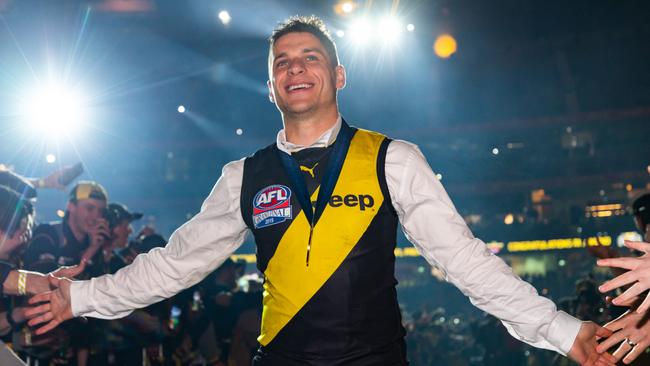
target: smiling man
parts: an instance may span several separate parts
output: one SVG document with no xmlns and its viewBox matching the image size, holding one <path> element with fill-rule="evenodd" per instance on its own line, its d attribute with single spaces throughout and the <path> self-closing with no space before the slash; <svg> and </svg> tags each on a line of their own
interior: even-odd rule
<svg viewBox="0 0 650 366">
<path fill-rule="evenodd" d="M 296 17 L 280 25 L 270 38 L 268 95 L 282 115 L 284 129 L 278 133 L 276 142 L 247 158 L 227 164 L 200 213 L 173 234 L 167 246 L 137 257 L 133 264 L 115 274 L 86 281 L 52 280 L 59 290 L 32 298 L 31 303 L 45 302 L 31 311 L 31 325 L 45 323 L 37 332 L 41 333 L 74 316 L 116 318 L 176 293 L 200 281 L 242 244 L 246 231 L 251 230 L 257 245 L 257 264 L 265 279 L 262 322 L 259 340 L 261 346 L 253 362 L 257 365 L 404 365 L 408 364 L 394 278 L 396 232 L 399 223 L 413 244 L 429 262 L 444 271 L 448 280 L 460 288 L 477 307 L 498 317 L 513 336 L 532 345 L 566 354 L 583 365 L 613 365 L 610 354 L 596 354 L 596 335 L 605 336 L 610 333 L 592 323 L 580 321 L 558 310 L 550 300 L 539 296 L 531 285 L 517 278 L 503 261 L 490 253 L 483 242 L 474 238 L 417 146 L 349 126 L 339 113 L 336 92 L 345 86 L 346 73 L 338 58 L 336 48 L 322 21 L 314 17 Z"/>
</svg>

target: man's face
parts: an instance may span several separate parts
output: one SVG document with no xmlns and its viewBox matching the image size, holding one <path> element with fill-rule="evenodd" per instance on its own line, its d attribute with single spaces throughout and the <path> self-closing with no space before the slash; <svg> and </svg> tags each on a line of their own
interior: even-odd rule
<svg viewBox="0 0 650 366">
<path fill-rule="evenodd" d="M 269 63 L 269 69 L 270 79 L 268 83 L 270 98 L 284 115 L 298 115 L 305 114 L 329 107 L 336 107 L 336 91 L 345 86 L 345 72 L 341 65 L 334 67 L 325 48 L 318 38 L 311 33 L 303 32 L 294 32 L 284 35 L 275 41 Z"/>
<path fill-rule="evenodd" d="M 85 234 L 88 234 L 91 227 L 95 226 L 99 219 L 103 217 L 103 211 L 106 207 L 106 202 L 104 201 L 91 198 L 68 203 L 69 219 L 70 225 L 74 225 L 76 229 Z"/>
<path fill-rule="evenodd" d="M 132 234 L 133 230 L 129 220 L 122 220 L 118 225 L 113 228 L 112 233 L 112 248 L 125 248 L 127 245 L 129 236 Z"/>
</svg>

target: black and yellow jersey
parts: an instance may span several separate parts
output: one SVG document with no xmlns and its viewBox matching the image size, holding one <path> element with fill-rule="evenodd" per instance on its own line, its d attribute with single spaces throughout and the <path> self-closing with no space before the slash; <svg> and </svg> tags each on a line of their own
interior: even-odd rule
<svg viewBox="0 0 650 366">
<path fill-rule="evenodd" d="M 261 353 L 269 361 L 262 364 L 341 365 L 405 365 L 404 333 L 396 295 L 394 271 L 397 217 L 391 204 L 384 172 L 386 151 L 390 140 L 380 134 L 356 129 L 331 197 L 313 230 L 309 263 L 306 258 L 310 227 L 283 167 L 275 144 L 261 150 L 245 160 L 241 197 L 241 209 L 244 220 L 253 233 L 257 246 L 257 264 L 265 279 L 262 322 L 260 335 Z M 311 198 L 314 202 L 335 141 L 329 148 L 309 148 L 293 154 L 306 181 Z"/>
</svg>

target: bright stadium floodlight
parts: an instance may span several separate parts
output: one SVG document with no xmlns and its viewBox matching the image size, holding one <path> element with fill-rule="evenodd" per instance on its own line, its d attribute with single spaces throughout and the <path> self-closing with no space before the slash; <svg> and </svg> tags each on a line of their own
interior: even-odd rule
<svg viewBox="0 0 650 366">
<path fill-rule="evenodd" d="M 334 5 L 334 11 L 337 15 L 342 16 L 346 16 L 350 14 L 357 8 L 357 4 L 354 2 L 350 0 L 339 0 L 337 4 Z"/>
<path fill-rule="evenodd" d="M 232 18 L 231 17 L 228 11 L 224 10 L 223 10 L 218 13 L 218 17 L 222 24 L 227 25 L 229 24 Z"/>
<path fill-rule="evenodd" d="M 399 39 L 402 30 L 402 26 L 398 20 L 392 17 L 386 17 L 380 20 L 378 30 L 380 35 L 382 39 L 385 43 L 395 43 Z"/>
<path fill-rule="evenodd" d="M 45 136 L 58 137 L 62 135 L 69 135 L 77 130 L 78 126 L 84 122 L 86 117 L 83 94 L 73 89 L 67 88 L 63 83 L 52 83 L 40 87 L 35 91 L 26 95 L 23 99 L 23 103 L 20 114 L 26 119 L 27 127 L 33 132 L 40 133 Z"/>
<path fill-rule="evenodd" d="M 350 2 L 352 1 L 347 1 L 343 3 L 342 2 L 341 8 L 344 13 L 351 13 L 354 9 L 354 3 Z"/>
<path fill-rule="evenodd" d="M 355 43 L 362 44 L 366 43 L 370 38 L 372 29 L 369 23 L 366 19 L 359 19 L 352 24 L 348 32 L 351 38 Z"/>
</svg>

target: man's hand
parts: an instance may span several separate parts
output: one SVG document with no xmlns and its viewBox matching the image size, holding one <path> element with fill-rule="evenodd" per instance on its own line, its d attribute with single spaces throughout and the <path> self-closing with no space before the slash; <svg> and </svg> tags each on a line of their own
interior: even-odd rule
<svg viewBox="0 0 650 366">
<path fill-rule="evenodd" d="M 598 344 L 596 339 L 609 336 L 613 333 L 605 328 L 599 326 L 592 322 L 583 322 L 579 332 L 567 356 L 582 366 L 615 366 L 616 361 L 613 356 L 606 352 L 599 353 L 595 350 Z"/>
<path fill-rule="evenodd" d="M 608 338 L 597 347 L 597 352 L 602 353 L 619 343 L 621 343 L 613 355 L 617 362 L 624 356 L 623 363 L 628 364 L 632 362 L 650 346 L 650 314 L 646 313 L 640 314 L 632 310 L 630 310 L 615 320 L 605 325 L 606 328 L 614 332 L 613 335 Z"/>
<path fill-rule="evenodd" d="M 71 281 L 67 279 L 59 278 L 52 276 L 48 276 L 51 285 L 55 290 L 39 294 L 29 299 L 29 305 L 41 304 L 25 311 L 26 318 L 29 318 L 28 325 L 32 327 L 45 323 L 35 331 L 35 335 L 41 335 L 53 329 L 66 320 L 73 318 L 70 296 L 70 289 Z"/>
<path fill-rule="evenodd" d="M 634 284 L 611 302 L 615 305 L 623 305 L 650 288 L 650 243 L 640 242 L 625 241 L 625 245 L 629 248 L 646 253 L 639 258 L 630 257 L 605 259 L 597 261 L 598 266 L 614 267 L 627 269 L 628 271 L 603 284 L 598 288 L 602 292 L 608 292 L 617 288 L 631 284 Z M 650 293 L 636 310 L 639 313 L 646 313 L 650 307 Z"/>
</svg>

